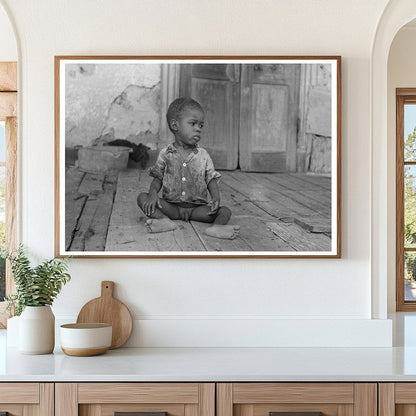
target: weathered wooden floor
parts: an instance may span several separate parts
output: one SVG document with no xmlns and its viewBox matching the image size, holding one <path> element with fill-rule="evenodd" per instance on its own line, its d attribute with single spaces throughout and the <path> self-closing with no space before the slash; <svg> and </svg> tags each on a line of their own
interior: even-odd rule
<svg viewBox="0 0 416 416">
<path fill-rule="evenodd" d="M 66 250 L 71 251 L 153 252 L 172 251 L 267 251 L 287 252 L 298 251 L 331 251 L 331 185 L 330 178 L 297 174 L 269 174 L 234 171 L 223 171 L 221 183 L 221 202 L 232 210 L 233 215 L 230 223 L 240 225 L 240 236 L 234 240 L 221 240 L 207 236 L 203 233 L 208 224 L 178 221 L 179 227 L 174 231 L 157 234 L 148 233 L 145 226 L 145 215 L 137 208 L 136 199 L 139 192 L 148 191 L 151 179 L 145 170 L 130 169 L 118 173 L 102 174 L 90 174 L 81 172 L 75 168 L 68 168 L 66 176 Z"/>
</svg>

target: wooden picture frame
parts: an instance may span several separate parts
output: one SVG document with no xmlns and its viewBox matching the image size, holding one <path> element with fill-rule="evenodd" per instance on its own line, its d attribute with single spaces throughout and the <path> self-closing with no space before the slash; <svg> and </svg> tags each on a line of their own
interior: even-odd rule
<svg viewBox="0 0 416 416">
<path fill-rule="evenodd" d="M 55 151 L 56 164 L 55 209 L 55 256 L 99 257 L 280 258 L 339 258 L 341 254 L 341 58 L 337 56 L 236 56 L 224 57 L 202 56 L 55 56 Z M 190 97 L 201 104 L 204 114 L 204 125 L 199 146 L 207 151 L 220 175 L 221 206 L 229 207 L 232 217 L 223 232 L 239 233 L 235 239 L 214 238 L 206 229 L 212 225 L 196 221 L 173 220 L 176 229 L 160 233 L 150 233 L 146 217 L 136 203 L 138 194 L 148 192 L 152 178 L 148 174 L 149 166 L 153 166 L 161 149 L 171 146 L 175 139 L 166 120 L 168 105 L 177 97 Z"/>
</svg>

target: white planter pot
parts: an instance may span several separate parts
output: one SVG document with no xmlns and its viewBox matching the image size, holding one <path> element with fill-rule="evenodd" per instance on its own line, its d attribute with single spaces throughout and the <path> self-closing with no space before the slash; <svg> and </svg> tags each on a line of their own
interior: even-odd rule
<svg viewBox="0 0 416 416">
<path fill-rule="evenodd" d="M 55 337 L 55 318 L 50 306 L 27 306 L 25 308 L 20 316 L 19 323 L 19 351 L 24 354 L 48 354 L 53 352 Z"/>
</svg>

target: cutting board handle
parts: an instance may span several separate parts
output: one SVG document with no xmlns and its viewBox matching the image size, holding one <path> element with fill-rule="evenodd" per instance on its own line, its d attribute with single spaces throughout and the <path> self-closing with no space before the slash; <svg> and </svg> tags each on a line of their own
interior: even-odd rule
<svg viewBox="0 0 416 416">
<path fill-rule="evenodd" d="M 114 282 L 110 281 L 102 281 L 101 284 L 101 297 L 112 298 L 113 296 L 114 286 L 115 286 Z"/>
</svg>

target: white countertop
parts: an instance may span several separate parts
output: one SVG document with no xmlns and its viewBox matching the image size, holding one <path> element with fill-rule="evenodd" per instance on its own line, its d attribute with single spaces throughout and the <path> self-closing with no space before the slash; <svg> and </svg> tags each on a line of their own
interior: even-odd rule
<svg viewBox="0 0 416 416">
<path fill-rule="evenodd" d="M 96 381 L 157 382 L 192 382 L 285 381 L 416 381 L 416 348 L 397 348 L 120 348 L 95 357 L 69 357 L 57 348 L 54 354 L 46 355 L 23 355 L 13 348 L 6 349 L 0 360 L 0 381 L 20 381 L 61 382 L 65 381 L 82 382 Z"/>
<path fill-rule="evenodd" d="M 394 321 L 395 347 L 389 348 L 122 348 L 111 350 L 100 356 L 90 357 L 73 357 L 65 355 L 57 344 L 53 355 L 25 355 L 19 353 L 16 347 L 7 347 L 5 330 L 0 330 L 0 381 L 73 382 L 217 382 L 300 382 L 329 381 L 374 382 L 416 381 L 416 335 L 416 314 L 406 315 L 395 314 Z"/>
</svg>

